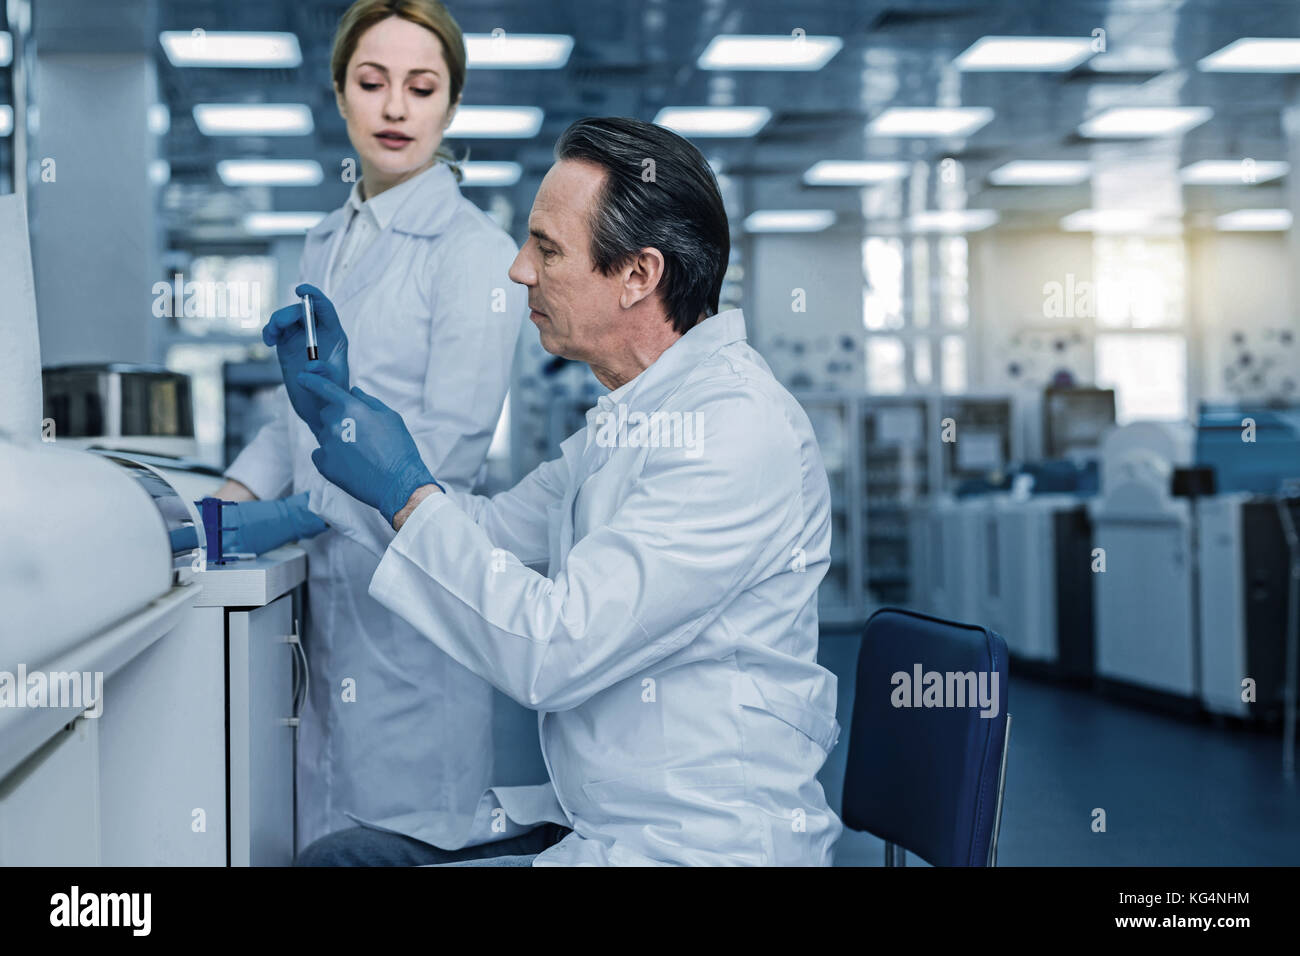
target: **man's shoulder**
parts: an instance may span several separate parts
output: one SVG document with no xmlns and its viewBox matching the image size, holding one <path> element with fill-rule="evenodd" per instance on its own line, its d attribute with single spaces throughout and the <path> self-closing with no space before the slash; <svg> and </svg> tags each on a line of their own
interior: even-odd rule
<svg viewBox="0 0 1300 956">
<path fill-rule="evenodd" d="M 671 403 L 679 406 L 708 404 L 731 408 L 740 413 L 759 416 L 759 420 L 768 419 L 783 420 L 798 431 L 807 426 L 807 418 L 797 400 L 776 378 L 758 353 L 743 340 L 723 346 L 700 362 L 685 378 L 682 385 L 670 398 Z"/>
<path fill-rule="evenodd" d="M 750 459 L 767 454 L 789 454 L 796 460 L 814 437 L 808 418 L 795 398 L 772 374 L 766 365 L 750 347 L 741 341 L 719 349 L 696 366 L 662 405 L 661 412 L 693 415 L 703 436 L 716 451 L 729 450 L 742 459 Z"/>
</svg>

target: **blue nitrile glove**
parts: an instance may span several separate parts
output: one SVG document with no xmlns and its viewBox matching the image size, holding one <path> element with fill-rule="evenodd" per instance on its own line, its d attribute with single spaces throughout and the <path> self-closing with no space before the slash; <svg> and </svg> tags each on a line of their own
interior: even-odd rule
<svg viewBox="0 0 1300 956">
<path fill-rule="evenodd" d="M 295 295 L 309 294 L 312 299 L 318 349 L 318 360 L 308 360 L 304 309 L 300 301 L 275 311 L 263 330 L 264 343 L 276 348 L 283 379 L 294 410 L 315 433 L 320 427 L 318 402 L 298 387 L 296 379 L 300 371 L 309 370 L 322 374 L 345 390 L 349 387 L 348 342 L 332 302 L 315 286 L 304 283 L 295 287 Z"/>
<path fill-rule="evenodd" d="M 308 492 L 303 492 L 288 498 L 273 500 L 257 500 L 224 504 L 221 511 L 223 557 L 235 554 L 261 554 L 289 542 L 312 537 L 326 530 L 329 525 L 308 509 Z"/>
<path fill-rule="evenodd" d="M 431 483 L 441 488 L 422 461 L 417 447 L 399 414 L 357 387 L 347 392 L 319 373 L 305 372 L 298 376 L 297 383 L 320 403 L 322 428 L 315 434 L 320 447 L 312 453 L 312 460 L 322 475 L 357 499 L 377 508 L 390 524 L 416 489 Z"/>
</svg>

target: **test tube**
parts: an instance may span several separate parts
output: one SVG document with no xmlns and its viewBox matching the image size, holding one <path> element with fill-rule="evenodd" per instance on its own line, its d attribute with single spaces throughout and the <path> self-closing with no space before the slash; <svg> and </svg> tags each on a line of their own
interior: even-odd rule
<svg viewBox="0 0 1300 956">
<path fill-rule="evenodd" d="M 310 295 L 305 293 L 301 297 L 305 315 L 305 325 L 307 341 L 307 353 L 309 360 L 318 360 L 318 350 L 313 307 Z"/>
</svg>

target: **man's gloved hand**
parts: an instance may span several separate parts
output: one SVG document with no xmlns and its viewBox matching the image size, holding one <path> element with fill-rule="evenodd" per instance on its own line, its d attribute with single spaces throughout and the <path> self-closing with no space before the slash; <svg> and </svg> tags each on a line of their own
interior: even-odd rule
<svg viewBox="0 0 1300 956">
<path fill-rule="evenodd" d="M 305 372 L 298 376 L 297 383 L 319 403 L 322 427 L 315 435 L 320 446 L 312 455 L 312 460 L 322 475 L 357 499 L 378 509 L 390 525 L 415 490 L 423 485 L 438 484 L 422 461 L 417 447 L 399 414 L 355 386 L 349 393 L 319 373 Z"/>
<path fill-rule="evenodd" d="M 288 498 L 264 501 L 258 500 L 226 504 L 221 508 L 223 557 L 234 554 L 261 554 L 289 542 L 312 537 L 326 530 L 329 525 L 308 509 L 308 492 L 303 492 Z"/>
<path fill-rule="evenodd" d="M 311 295 L 318 348 L 318 360 L 308 360 L 304 308 L 300 301 L 273 312 L 263 331 L 263 340 L 269 346 L 275 347 L 285 385 L 294 410 L 314 432 L 320 428 L 319 403 L 299 387 L 296 380 L 299 373 L 307 369 L 324 375 L 345 391 L 349 385 L 348 342 L 332 302 L 315 286 L 304 283 L 295 287 L 295 295 Z"/>
</svg>

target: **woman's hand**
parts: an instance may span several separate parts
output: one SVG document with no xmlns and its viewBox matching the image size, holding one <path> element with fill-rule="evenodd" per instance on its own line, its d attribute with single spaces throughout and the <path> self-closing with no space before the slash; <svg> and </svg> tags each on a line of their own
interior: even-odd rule
<svg viewBox="0 0 1300 956">
<path fill-rule="evenodd" d="M 273 312 L 263 332 L 264 343 L 276 349 L 283 378 L 293 409 L 315 433 L 320 427 L 320 401 L 297 384 L 298 373 L 308 370 L 322 375 L 345 391 L 349 388 L 348 342 L 332 302 L 315 286 L 304 283 L 296 287 L 295 294 L 311 296 L 318 349 L 318 360 L 308 360 L 304 310 L 301 301 Z"/>
<path fill-rule="evenodd" d="M 312 537 L 328 529 L 328 525 L 308 508 L 308 492 L 303 492 L 297 495 L 279 500 L 227 503 L 221 510 L 223 528 L 222 539 L 224 556 L 243 554 L 261 554 L 287 543 Z"/>
</svg>

